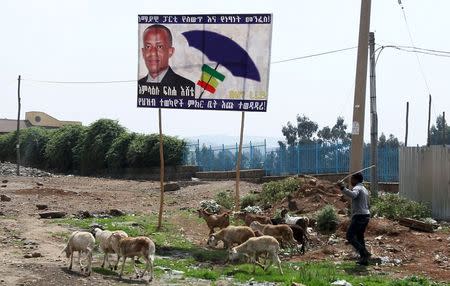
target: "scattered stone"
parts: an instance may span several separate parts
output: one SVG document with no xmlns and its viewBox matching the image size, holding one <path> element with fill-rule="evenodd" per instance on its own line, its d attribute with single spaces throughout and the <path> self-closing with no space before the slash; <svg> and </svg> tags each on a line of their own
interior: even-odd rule
<svg viewBox="0 0 450 286">
<path fill-rule="evenodd" d="M 308 184 L 312 186 L 316 186 L 317 182 L 317 180 L 313 178 L 312 177 L 309 181 L 308 179 Z"/>
<path fill-rule="evenodd" d="M 6 185 L 1 185 L 1 188 L 6 188 L 8 186 Z"/>
<path fill-rule="evenodd" d="M 61 211 L 49 211 L 45 212 L 39 213 L 39 216 L 42 218 L 61 218 L 66 216 L 66 213 Z"/>
<path fill-rule="evenodd" d="M 39 182 L 36 182 L 36 185 L 39 186 L 43 186 L 43 183 Z"/>
<path fill-rule="evenodd" d="M 36 204 L 37 209 L 40 210 L 44 210 L 48 208 L 48 205 L 44 204 Z"/>
<path fill-rule="evenodd" d="M 11 198 L 8 196 L 3 194 L 1 195 L 0 196 L 0 201 L 6 202 L 11 201 Z"/>
<path fill-rule="evenodd" d="M 28 253 L 24 255 L 25 256 L 23 257 L 28 259 L 29 258 L 33 258 L 32 254 Z"/>
<path fill-rule="evenodd" d="M 0 211 L 0 216 L 4 216 L 5 215 L 3 211 Z"/>
<path fill-rule="evenodd" d="M 4 184 L 7 184 L 8 182 L 8 180 L 4 179 L 6 180 L 2 180 L 3 185 Z"/>
<path fill-rule="evenodd" d="M 38 245 L 39 243 L 33 240 L 25 240 L 24 243 L 24 245 Z"/>
<path fill-rule="evenodd" d="M 81 210 L 79 211 L 75 214 L 75 218 L 76 217 L 80 219 L 84 219 L 93 217 L 91 213 L 89 211 L 85 210 Z"/>
<path fill-rule="evenodd" d="M 167 192 L 176 191 L 180 189 L 180 187 L 178 183 L 168 183 L 164 184 L 164 191 Z"/>
<path fill-rule="evenodd" d="M 353 285 L 345 280 L 338 280 L 336 281 L 331 283 L 331 285 L 336 286 L 351 286 Z"/>
<path fill-rule="evenodd" d="M 444 240 L 440 237 L 438 237 L 435 239 L 439 242 L 442 242 Z"/>
<path fill-rule="evenodd" d="M 33 258 L 42 257 L 42 254 L 39 252 L 33 252 L 32 255 Z"/>
<path fill-rule="evenodd" d="M 49 177 L 53 176 L 52 174 L 35 168 L 20 166 L 20 174 L 21 176 L 34 177 Z M 17 165 L 9 162 L 2 162 L 4 163 L 0 163 L 0 176 L 3 176 L 16 175 L 16 171 Z"/>
<path fill-rule="evenodd" d="M 126 213 L 125 212 L 118 209 L 111 209 L 109 212 L 110 215 L 113 216 L 124 216 Z"/>
</svg>

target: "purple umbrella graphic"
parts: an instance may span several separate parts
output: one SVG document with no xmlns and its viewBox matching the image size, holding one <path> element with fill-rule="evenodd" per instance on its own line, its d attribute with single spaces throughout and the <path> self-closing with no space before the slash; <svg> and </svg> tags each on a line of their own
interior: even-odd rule
<svg viewBox="0 0 450 286">
<path fill-rule="evenodd" d="M 182 34 L 187 40 L 189 45 L 201 51 L 207 56 L 209 60 L 216 62 L 216 66 L 214 70 L 216 70 L 220 64 L 230 71 L 233 76 L 259 81 L 260 81 L 260 75 L 258 69 L 246 50 L 230 38 L 212 31 L 200 30 L 194 30 L 190 31 L 184 32 Z M 199 98 L 203 95 L 205 90 L 204 88 Z"/>
</svg>

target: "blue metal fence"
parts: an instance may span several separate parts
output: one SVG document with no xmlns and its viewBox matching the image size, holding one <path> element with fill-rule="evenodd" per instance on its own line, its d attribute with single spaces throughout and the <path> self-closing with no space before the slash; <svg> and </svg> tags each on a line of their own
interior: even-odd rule
<svg viewBox="0 0 450 286">
<path fill-rule="evenodd" d="M 321 144 L 317 143 L 309 144 L 301 144 L 284 148 L 275 148 L 267 150 L 265 142 L 256 144 L 251 142 L 248 144 L 244 144 L 242 154 L 241 169 L 250 169 L 261 168 L 265 169 L 267 175 L 317 174 L 332 173 L 344 173 L 349 171 L 350 146 L 346 144 Z M 204 171 L 229 171 L 235 169 L 238 150 L 238 144 L 226 146 L 211 146 L 201 145 L 199 141 L 188 144 L 188 150 L 185 154 L 185 164 L 197 165 Z M 398 148 L 378 148 L 378 179 L 385 182 L 398 181 Z M 364 167 L 370 166 L 370 146 L 364 147 Z M 364 177 L 370 181 L 370 170 L 364 171 Z"/>
</svg>

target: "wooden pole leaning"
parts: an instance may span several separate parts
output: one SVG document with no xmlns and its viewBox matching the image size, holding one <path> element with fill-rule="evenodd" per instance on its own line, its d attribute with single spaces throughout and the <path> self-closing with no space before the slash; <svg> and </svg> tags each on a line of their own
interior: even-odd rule
<svg viewBox="0 0 450 286">
<path fill-rule="evenodd" d="M 160 203 L 158 219 L 158 229 L 161 229 L 162 225 L 162 220 L 164 201 L 164 176 L 165 172 L 164 167 L 164 154 L 163 141 L 162 126 L 162 122 L 161 109 L 160 107 L 158 111 L 159 119 L 159 139 L 160 167 Z"/>
<path fill-rule="evenodd" d="M 240 209 L 240 168 L 242 157 L 243 134 L 244 132 L 245 112 L 243 111 L 242 110 L 240 135 L 239 144 L 238 155 L 236 165 L 236 182 L 235 203 L 235 211 L 239 211 Z"/>
</svg>

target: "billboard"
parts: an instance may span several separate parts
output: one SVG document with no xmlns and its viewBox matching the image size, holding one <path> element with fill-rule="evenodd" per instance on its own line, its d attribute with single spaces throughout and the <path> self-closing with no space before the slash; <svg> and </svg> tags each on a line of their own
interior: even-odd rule
<svg viewBox="0 0 450 286">
<path fill-rule="evenodd" d="M 138 15 L 139 46 L 137 107 L 212 110 L 224 110 L 258 112 L 265 112 L 267 107 L 272 26 L 272 14 L 216 14 L 214 15 Z"/>
</svg>

